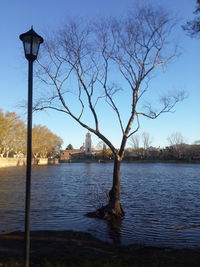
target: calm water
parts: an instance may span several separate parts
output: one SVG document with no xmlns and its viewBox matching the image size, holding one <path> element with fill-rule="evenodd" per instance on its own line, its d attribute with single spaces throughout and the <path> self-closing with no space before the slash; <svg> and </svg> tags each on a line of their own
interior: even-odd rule
<svg viewBox="0 0 200 267">
<path fill-rule="evenodd" d="M 180 248 L 184 247 L 195 248 L 200 247 L 200 227 L 180 230 L 171 230 L 170 228 L 200 225 L 200 165 L 186 164 L 169 164 L 149 163 L 141 164 L 131 163 L 123 164 L 121 170 L 122 192 L 122 204 L 126 212 L 125 218 L 117 228 L 110 227 L 108 223 L 102 220 L 88 218 L 83 215 L 87 212 L 94 210 L 104 203 L 108 189 L 110 189 L 112 180 L 112 164 L 80 163 L 75 164 L 63 164 L 51 166 L 37 167 L 33 167 L 32 184 L 32 201 L 31 230 L 75 230 L 88 232 L 101 239 L 111 242 L 120 242 L 123 244 L 142 244 L 158 246 L 175 247 Z M 19 230 L 23 230 L 24 210 L 25 170 L 22 166 L 14 168 L 6 168 L 0 169 L 0 232 L 9 232 Z"/>
</svg>

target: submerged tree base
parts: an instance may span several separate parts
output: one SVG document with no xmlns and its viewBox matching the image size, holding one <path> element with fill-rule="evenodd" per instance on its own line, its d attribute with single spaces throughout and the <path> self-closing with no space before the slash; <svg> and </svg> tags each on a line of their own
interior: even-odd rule
<svg viewBox="0 0 200 267">
<path fill-rule="evenodd" d="M 111 207 L 109 204 L 100 208 L 93 212 L 90 212 L 86 214 L 87 217 L 96 218 L 98 218 L 106 220 L 111 220 L 115 218 L 122 218 L 125 214 L 123 209 L 120 203 L 119 206 L 117 210 L 112 208 Z"/>
</svg>

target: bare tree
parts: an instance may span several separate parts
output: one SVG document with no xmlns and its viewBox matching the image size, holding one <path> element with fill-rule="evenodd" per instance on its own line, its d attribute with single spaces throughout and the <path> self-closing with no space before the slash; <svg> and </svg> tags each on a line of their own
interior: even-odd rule
<svg viewBox="0 0 200 267">
<path fill-rule="evenodd" d="M 195 140 L 193 144 L 196 145 L 200 145 L 200 140 L 196 140 L 196 142 Z"/>
<path fill-rule="evenodd" d="M 175 132 L 171 134 L 167 139 L 169 143 L 169 144 L 173 150 L 173 151 L 175 155 L 175 157 L 180 158 L 186 147 L 186 141 L 182 134 L 179 132 Z"/>
<path fill-rule="evenodd" d="M 103 150 L 103 145 L 105 144 L 101 141 L 99 141 L 96 146 L 96 149 L 99 150 Z"/>
<path fill-rule="evenodd" d="M 96 211 L 96 216 L 106 218 L 114 216 L 120 217 L 125 215 L 120 200 L 120 168 L 128 138 L 137 132 L 140 126 L 140 117 L 144 116 L 148 118 L 153 119 L 164 113 L 170 112 L 179 101 L 183 100 L 184 96 L 182 92 L 172 95 L 168 95 L 161 98 L 156 111 L 151 104 L 146 104 L 143 110 L 139 104 L 149 88 L 149 82 L 152 77 L 151 75 L 157 68 L 165 65 L 171 61 L 176 55 L 176 48 L 172 51 L 169 42 L 169 38 L 172 27 L 172 21 L 165 12 L 148 6 L 137 9 L 136 13 L 131 13 L 124 19 L 119 20 L 115 19 L 94 24 L 74 23 L 69 23 L 59 32 L 57 36 L 46 42 L 45 52 L 47 56 L 39 61 L 40 68 L 36 74 L 45 84 L 51 88 L 52 95 L 49 98 L 45 97 L 38 100 L 35 107 L 36 110 L 52 109 L 65 113 L 76 121 L 82 126 L 100 138 L 112 151 L 114 158 L 113 181 L 112 187 L 109 193 L 109 201 L 107 205 Z M 115 117 L 121 132 L 121 142 L 119 148 L 115 147 L 112 142 L 103 132 L 100 126 L 101 113 L 104 104 L 109 106 Z M 123 92 L 127 97 L 126 103 L 119 101 L 117 94 Z M 93 124 L 87 124 L 85 114 L 90 115 L 93 119 Z M 125 119 L 122 115 L 122 109 L 130 107 Z M 72 105 L 72 100 L 77 103 Z M 119 80 L 123 82 L 119 86 Z"/>
<path fill-rule="evenodd" d="M 143 132 L 142 136 L 143 144 L 143 148 L 146 150 L 149 148 L 152 143 L 152 138 L 151 138 L 149 133 L 147 132 Z"/>
<path fill-rule="evenodd" d="M 134 150 L 135 148 L 135 150 L 140 148 L 140 136 L 137 134 L 136 134 L 130 137 L 130 139 L 129 143 L 130 143 L 133 148 Z"/>
<path fill-rule="evenodd" d="M 188 21 L 185 25 L 182 26 L 183 29 L 188 32 L 188 34 L 192 37 L 198 37 L 199 39 L 200 35 L 200 15 L 199 17 L 200 9 L 200 0 L 196 0 L 197 4 L 196 2 L 196 8 L 194 12 L 194 13 L 196 16 L 192 21 Z"/>
<path fill-rule="evenodd" d="M 179 132 L 175 132 L 173 133 L 169 136 L 168 136 L 167 140 L 168 140 L 170 146 L 174 146 L 183 144 L 185 143 L 185 139 L 181 133 Z"/>
</svg>

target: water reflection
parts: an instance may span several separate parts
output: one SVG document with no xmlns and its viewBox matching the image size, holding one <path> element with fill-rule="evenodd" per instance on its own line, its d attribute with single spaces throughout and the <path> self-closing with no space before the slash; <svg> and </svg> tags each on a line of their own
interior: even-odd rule
<svg viewBox="0 0 200 267">
<path fill-rule="evenodd" d="M 119 218 L 115 218 L 115 217 L 111 219 L 112 220 L 107 221 L 108 233 L 109 236 L 115 246 L 120 246 L 121 244 L 121 232 L 122 220 L 124 219 Z"/>
</svg>

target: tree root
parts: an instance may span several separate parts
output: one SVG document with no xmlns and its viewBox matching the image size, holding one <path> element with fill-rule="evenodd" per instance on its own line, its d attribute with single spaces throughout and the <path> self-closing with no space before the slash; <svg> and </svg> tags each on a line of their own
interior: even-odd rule
<svg viewBox="0 0 200 267">
<path fill-rule="evenodd" d="M 117 211 L 117 212 L 113 209 L 111 208 L 109 204 L 107 205 L 102 207 L 93 212 L 90 212 L 86 214 L 87 217 L 96 218 L 107 220 L 110 221 L 108 220 L 113 220 L 115 218 L 122 218 L 125 214 L 122 207 L 121 208 L 121 204 L 120 203 L 120 207 Z"/>
</svg>

